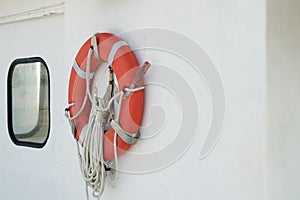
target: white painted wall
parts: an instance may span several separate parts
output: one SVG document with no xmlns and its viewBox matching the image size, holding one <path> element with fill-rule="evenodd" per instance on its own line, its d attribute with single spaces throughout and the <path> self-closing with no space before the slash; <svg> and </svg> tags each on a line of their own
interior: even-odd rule
<svg viewBox="0 0 300 200">
<path fill-rule="evenodd" d="M 63 169 L 66 167 L 64 163 L 65 156 L 64 149 L 66 142 L 70 140 L 69 134 L 62 134 L 62 130 L 68 128 L 63 116 L 63 112 L 64 105 L 59 97 L 65 95 L 64 87 L 67 87 L 67 83 L 61 81 L 68 73 L 68 69 L 62 69 L 63 65 L 64 34 L 64 26 L 63 15 L 54 17 L 1 25 L 0 28 L 0 51 L 1 55 L 0 64 L 0 77 L 1 81 L 0 88 L 1 93 L 0 104 L 1 109 L 0 116 L 0 161 L 1 165 L 0 176 L 0 199 L 46 199 L 50 200 L 57 199 L 65 199 L 63 189 L 64 188 Z M 51 89 L 51 124 L 50 137 L 46 146 L 42 149 L 35 149 L 17 146 L 13 144 L 9 136 L 7 126 L 7 91 L 6 87 L 7 77 L 9 67 L 12 61 L 17 58 L 31 57 L 33 56 L 40 56 L 45 60 L 48 65 L 50 73 Z"/>
<path fill-rule="evenodd" d="M 264 199 L 264 178 L 263 165 L 264 153 L 263 149 L 264 127 L 264 117 L 265 63 L 265 52 L 264 25 L 265 6 L 263 1 L 224 1 L 220 2 L 206 1 L 139 1 L 135 0 L 121 1 L 101 1 L 95 0 L 66 2 L 66 56 L 67 63 L 70 67 L 74 56 L 83 42 L 95 32 L 108 31 L 116 33 L 136 28 L 147 27 L 157 27 L 171 29 L 182 33 L 190 37 L 206 49 L 223 77 L 227 100 L 227 117 L 224 129 L 224 135 L 212 155 L 204 161 L 198 160 L 197 156 L 200 149 L 201 138 L 197 139 L 189 151 L 177 162 L 168 168 L 155 173 L 140 175 L 122 174 L 117 189 L 109 190 L 104 194 L 104 198 L 117 199 L 195 199 L 200 198 L 213 200 L 218 199 Z M 83 191 L 83 185 L 74 186 L 74 181 L 70 178 L 67 196 L 70 200 L 74 195 L 73 190 Z M 169 59 L 169 64 L 181 68 Z M 134 195 L 130 192 L 134 187 Z M 127 41 L 131 44 L 135 41 Z"/>
<path fill-rule="evenodd" d="M 61 17 L 36 20 L 0 26 L 1 44 L 0 78 L 3 82 L 0 86 L 0 92 L 6 94 L 5 84 L 7 72 L 10 62 L 16 57 L 38 54 L 43 56 L 50 67 L 52 94 L 52 124 L 49 142 L 43 150 L 34 150 L 15 146 L 11 143 L 7 132 L 5 111 L 0 113 L 0 125 L 2 132 L 0 139 L 1 162 L 0 179 L 0 199 L 41 199 L 41 195 L 46 199 L 84 199 L 84 184 L 81 177 L 74 141 L 71 139 L 68 125 L 63 116 L 63 109 L 67 100 L 67 88 L 69 72 L 75 56 L 83 42 L 95 32 L 109 31 L 116 33 L 136 28 L 149 27 L 165 28 L 177 31 L 193 39 L 206 50 L 222 76 L 226 93 L 226 119 L 222 138 L 212 154 L 204 160 L 199 159 L 200 147 L 203 141 L 203 131 L 207 129 L 210 116 L 209 109 L 205 110 L 207 97 L 205 88 L 198 93 L 205 100 L 197 102 L 203 110 L 199 135 L 191 147 L 182 158 L 168 168 L 152 173 L 139 175 L 121 174 L 117 188 L 107 188 L 102 199 L 178 199 L 241 200 L 264 200 L 264 135 L 265 131 L 264 116 L 265 107 L 264 102 L 265 82 L 265 2 L 260 0 L 188 1 L 169 0 L 165 1 L 128 0 L 124 1 L 92 0 L 71 0 L 66 2 L 65 19 Z M 162 60 L 177 71 L 183 69 L 171 58 L 150 51 L 144 54 L 137 53 L 141 61 L 147 56 L 158 62 Z M 25 44 L 21 46 L 9 39 L 19 38 L 20 31 L 25 31 L 20 38 Z M 6 109 L 5 98 L 0 98 L 1 111 Z M 184 72 L 187 76 L 192 76 L 192 70 L 187 68 Z M 40 31 L 36 34 L 31 27 L 38 27 Z M 43 29 L 50 33 L 45 40 Z M 36 45 L 31 45 L 33 41 L 38 41 Z M 61 35 L 64 28 L 64 40 Z M 199 81 L 198 85 L 203 85 L 203 81 Z M 22 167 L 16 171 L 16 166 Z M 134 150 L 139 151 L 138 145 Z M 134 43 L 129 39 L 128 43 Z"/>
<path fill-rule="evenodd" d="M 300 15 L 299 11 L 300 7 L 300 2 L 291 0 L 268 0 L 268 13 L 267 18 L 268 22 L 267 41 L 267 96 L 267 122 L 268 126 L 267 137 L 267 163 L 268 191 L 270 199 L 275 200 L 297 200 L 300 196 L 299 184 L 300 176 L 299 172 L 300 166 L 300 162 L 299 155 L 300 147 L 299 143 L 300 139 L 300 109 L 299 105 L 300 99 L 299 87 L 300 83 L 300 57 L 300 42 L 299 38 L 300 34 Z"/>
</svg>

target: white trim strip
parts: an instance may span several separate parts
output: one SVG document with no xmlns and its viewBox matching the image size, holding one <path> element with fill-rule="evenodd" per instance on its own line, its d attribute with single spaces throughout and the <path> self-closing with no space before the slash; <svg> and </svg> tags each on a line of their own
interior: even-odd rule
<svg viewBox="0 0 300 200">
<path fill-rule="evenodd" d="M 63 2 L 59 3 L 54 5 L 43 7 L 31 10 L 24 11 L 22 12 L 16 13 L 0 16 L 0 25 L 5 24 L 11 23 L 28 20 L 39 18 L 47 17 L 51 16 L 62 15 L 65 13 L 65 3 Z"/>
<path fill-rule="evenodd" d="M 86 72 L 82 70 L 79 66 L 75 60 L 73 66 L 73 67 L 79 77 L 83 79 L 86 79 Z M 90 73 L 90 75 L 89 79 L 92 79 L 94 75 L 94 73 Z"/>
<path fill-rule="evenodd" d="M 114 58 L 116 54 L 120 47 L 121 48 L 123 46 L 128 46 L 128 44 L 124 41 L 121 40 L 121 41 L 116 42 L 113 46 L 109 54 L 108 59 L 108 63 L 111 67 L 112 65 L 112 64 L 114 60 Z"/>
</svg>

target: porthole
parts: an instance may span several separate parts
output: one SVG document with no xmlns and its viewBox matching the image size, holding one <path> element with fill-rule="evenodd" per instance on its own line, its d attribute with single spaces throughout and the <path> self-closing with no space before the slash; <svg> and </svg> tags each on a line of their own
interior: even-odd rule
<svg viewBox="0 0 300 200">
<path fill-rule="evenodd" d="M 10 67 L 7 80 L 8 104 L 8 126 L 10 138 L 17 145 L 41 148 L 45 145 L 49 136 L 50 124 L 50 87 L 49 72 L 45 61 L 39 57 L 34 57 L 32 58 L 24 58 L 13 61 Z"/>
</svg>

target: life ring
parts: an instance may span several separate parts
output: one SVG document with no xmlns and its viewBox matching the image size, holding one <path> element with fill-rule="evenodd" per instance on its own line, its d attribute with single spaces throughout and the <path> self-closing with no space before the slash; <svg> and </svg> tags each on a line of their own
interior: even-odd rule
<svg viewBox="0 0 300 200">
<path fill-rule="evenodd" d="M 129 87 L 138 71 L 139 67 L 136 57 L 126 42 L 117 36 L 110 33 L 98 33 L 93 37 L 89 38 L 80 49 L 75 59 L 70 75 L 68 93 L 68 104 L 75 103 L 68 111 L 71 118 L 79 112 L 83 103 L 85 97 L 86 85 L 87 56 L 93 42 L 96 40 L 97 46 L 95 50 L 99 59 L 107 63 L 112 67 L 118 82 L 118 87 L 119 91 Z M 144 103 L 144 91 L 141 90 L 130 94 L 130 96 L 121 102 L 121 108 L 118 123 L 126 133 L 137 133 L 139 129 L 142 120 Z M 90 101 L 87 101 L 79 116 L 72 120 L 75 126 L 74 133 L 76 140 L 81 143 L 84 139 L 84 133 L 87 126 L 92 105 Z M 105 160 L 114 160 L 114 129 L 111 127 L 105 132 L 103 145 L 104 157 Z M 118 156 L 127 151 L 131 144 L 126 143 L 118 134 L 117 139 L 117 150 Z M 93 76 L 100 63 L 93 55 L 90 61 L 90 73 L 91 77 L 89 83 L 91 87 L 93 80 Z M 142 80 L 140 80 L 138 85 L 143 85 Z"/>
</svg>

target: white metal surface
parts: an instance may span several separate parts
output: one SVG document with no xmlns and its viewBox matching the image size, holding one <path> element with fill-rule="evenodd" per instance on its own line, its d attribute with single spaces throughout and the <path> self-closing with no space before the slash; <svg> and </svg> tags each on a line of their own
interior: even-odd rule
<svg viewBox="0 0 300 200">
<path fill-rule="evenodd" d="M 65 199 L 63 190 L 64 186 L 63 169 L 67 166 L 64 164 L 66 155 L 64 148 L 69 141 L 72 146 L 72 140 L 69 134 L 62 134 L 62 130 L 68 130 L 68 126 L 65 122 L 63 115 L 64 101 L 57 96 L 65 96 L 65 89 L 67 86 L 67 82 L 63 81 L 69 72 L 69 67 L 63 68 L 64 31 L 63 15 L 51 17 L 20 22 L 2 25 L 0 27 L 0 39 L 1 43 L 0 52 L 2 55 L 0 61 L 1 65 L 0 76 L 2 81 L 0 88 L 2 95 L 0 102 L 1 107 L 0 122 L 1 131 L 0 142 L 0 161 L 1 165 L 0 169 L 0 199 L 46 199 L 50 200 L 57 199 Z M 6 85 L 8 69 L 12 61 L 17 58 L 31 57 L 34 56 L 41 56 L 46 62 L 49 68 L 50 73 L 51 93 L 51 118 L 50 137 L 46 146 L 42 149 L 35 149 L 17 146 L 13 144 L 8 134 L 7 123 L 7 118 Z M 76 157 L 73 157 L 77 165 Z"/>
<path fill-rule="evenodd" d="M 197 138 L 181 158 L 171 165 L 155 172 L 142 174 L 121 173 L 119 181 L 115 188 L 107 187 L 103 199 L 145 200 L 160 199 L 254 200 L 266 200 L 265 137 L 265 113 L 266 67 L 265 42 L 266 8 L 265 1 L 256 0 L 194 1 L 180 1 L 176 0 L 158 1 L 134 0 L 122 1 L 100 0 L 67 0 L 64 10 L 64 15 L 21 21 L 5 24 L 0 25 L 0 92 L 4 98 L 0 98 L 0 199 L 21 199 L 44 200 L 84 199 L 84 184 L 80 172 L 76 149 L 68 124 L 62 113 L 67 102 L 67 91 L 69 74 L 77 52 L 85 40 L 96 32 L 108 31 L 114 33 L 118 33 L 144 27 L 155 27 L 173 30 L 187 36 L 204 48 L 216 66 L 222 77 L 226 93 L 226 119 L 222 137 L 212 154 L 204 160 L 199 159 L 199 154 L 211 117 L 210 97 L 203 80 L 196 76 L 192 68 L 177 57 L 168 53 L 149 49 L 135 52 L 140 62 L 147 60 L 158 65 L 151 69 L 146 81 L 157 78 L 169 78 L 168 75 L 160 74 L 160 66 L 166 65 L 186 78 L 195 91 L 200 112 Z M 51 129 L 49 141 L 44 148 L 39 150 L 15 146 L 10 140 L 7 129 L 6 100 L 6 87 L 7 71 L 14 58 L 41 55 L 47 63 L 50 71 L 51 91 Z M 153 105 L 162 103 L 169 114 L 163 134 L 146 141 L 139 142 L 131 151 L 136 152 L 147 152 L 162 148 L 173 139 L 176 126 L 180 120 L 174 113 L 179 112 L 178 103 L 171 94 L 161 87 L 148 88 L 146 110 L 150 111 Z M 0 15 L 13 16 L 18 13 L 55 4 L 59 2 L 25 0 L 0 2 Z M 134 35 L 128 35 L 124 39 L 130 44 L 137 46 Z M 151 122 L 151 113 L 145 116 L 145 122 Z M 126 155 L 121 160 L 130 160 L 130 156 Z M 151 134 L 149 129 L 144 129 L 144 134 Z"/>
</svg>

